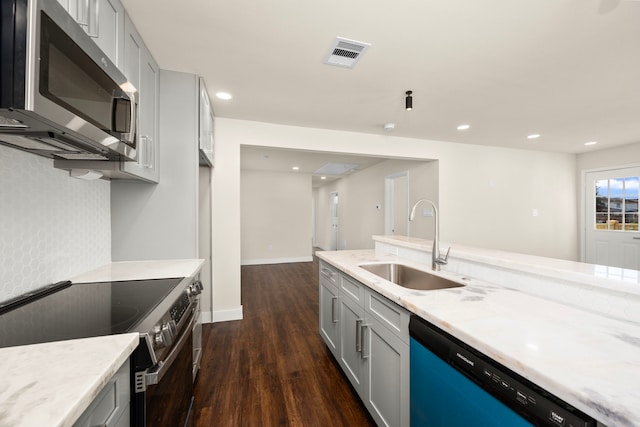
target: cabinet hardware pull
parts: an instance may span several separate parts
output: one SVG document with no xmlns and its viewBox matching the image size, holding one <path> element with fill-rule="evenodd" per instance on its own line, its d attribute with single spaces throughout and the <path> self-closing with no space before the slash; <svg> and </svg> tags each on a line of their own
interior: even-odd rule
<svg viewBox="0 0 640 427">
<path fill-rule="evenodd" d="M 337 296 L 333 296 L 332 299 L 332 322 L 334 323 L 338 323 L 339 319 L 336 319 L 335 316 L 335 303 L 338 299 L 338 297 Z"/>
<path fill-rule="evenodd" d="M 84 0 L 79 2 L 78 2 L 76 14 L 78 23 L 90 37 L 96 38 L 99 36 L 98 29 L 98 0 Z"/>
<path fill-rule="evenodd" d="M 362 324 L 361 329 L 362 329 L 361 336 L 361 341 L 360 345 L 361 349 L 361 355 L 362 359 L 368 359 L 369 355 L 364 350 L 368 347 L 367 346 L 365 342 L 365 329 L 369 328 L 369 325 L 365 324 Z"/>
<path fill-rule="evenodd" d="M 334 272 L 328 269 L 324 268 L 322 270 L 323 274 L 332 278 L 333 278 L 334 274 Z"/>
<path fill-rule="evenodd" d="M 640 237 L 633 237 L 634 240 L 640 240 Z"/>
<path fill-rule="evenodd" d="M 356 344 L 356 352 L 362 352 L 362 324 L 363 320 L 362 319 L 358 319 L 357 321 L 356 319 L 356 340 L 355 338 Z"/>
</svg>

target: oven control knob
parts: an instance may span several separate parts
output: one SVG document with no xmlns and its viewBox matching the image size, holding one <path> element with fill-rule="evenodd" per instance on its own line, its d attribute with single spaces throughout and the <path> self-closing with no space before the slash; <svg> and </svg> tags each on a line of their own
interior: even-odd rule
<svg viewBox="0 0 640 427">
<path fill-rule="evenodd" d="M 190 285 L 187 289 L 187 295 L 191 297 L 191 296 L 195 296 L 199 295 L 202 291 L 203 290 L 203 286 L 201 282 L 200 281 L 196 281 Z"/>
<path fill-rule="evenodd" d="M 200 280 L 196 280 L 198 281 L 194 282 L 194 285 L 198 292 L 199 293 L 201 293 L 202 292 L 204 288 L 202 282 Z"/>
<path fill-rule="evenodd" d="M 159 348 L 171 346 L 173 342 L 174 337 L 177 331 L 177 327 L 175 321 L 171 320 L 171 321 L 164 323 L 161 327 L 159 331 L 155 333 L 154 340 L 155 346 Z"/>
</svg>

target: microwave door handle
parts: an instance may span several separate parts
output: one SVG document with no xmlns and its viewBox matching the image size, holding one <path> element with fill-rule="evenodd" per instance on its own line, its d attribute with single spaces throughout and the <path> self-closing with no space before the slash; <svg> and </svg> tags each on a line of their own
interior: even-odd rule
<svg viewBox="0 0 640 427">
<path fill-rule="evenodd" d="M 130 128 L 131 132 L 129 140 L 134 141 L 135 136 L 137 131 L 137 124 L 136 109 L 135 94 L 133 93 L 127 92 L 130 102 Z M 133 147 L 137 149 L 137 146 Z"/>
<path fill-rule="evenodd" d="M 129 128 L 129 132 L 123 132 L 124 138 L 130 141 L 132 141 L 136 133 L 136 125 L 137 121 L 135 115 L 136 111 L 135 94 L 131 92 L 126 92 L 125 90 L 124 94 L 126 94 L 128 98 L 129 104 L 129 119 L 130 124 Z M 118 110 L 118 100 L 127 99 L 123 97 L 114 97 L 112 100 L 112 130 L 117 132 L 116 119 L 116 113 Z"/>
</svg>

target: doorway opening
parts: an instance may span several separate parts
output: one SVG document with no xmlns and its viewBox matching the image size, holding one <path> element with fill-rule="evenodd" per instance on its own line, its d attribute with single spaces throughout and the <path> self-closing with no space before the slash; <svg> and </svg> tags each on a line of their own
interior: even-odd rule
<svg viewBox="0 0 640 427">
<path fill-rule="evenodd" d="M 408 219 L 409 209 L 409 175 L 408 170 L 385 176 L 385 235 L 400 235 L 409 236 L 409 223 Z"/>
<path fill-rule="evenodd" d="M 330 235 L 330 250 L 338 250 L 338 220 L 339 222 L 338 213 L 338 192 L 331 192 L 329 198 L 330 196 L 330 228 L 331 226 Z"/>
</svg>

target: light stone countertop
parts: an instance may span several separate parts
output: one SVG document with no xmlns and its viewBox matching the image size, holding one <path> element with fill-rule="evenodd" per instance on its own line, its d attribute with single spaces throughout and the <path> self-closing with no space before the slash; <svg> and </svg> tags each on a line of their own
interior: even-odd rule
<svg viewBox="0 0 640 427">
<path fill-rule="evenodd" d="M 0 427 L 32 427 L 36 426 L 59 427 L 72 426 L 110 379 L 127 359 L 139 343 L 139 335 L 135 333 L 124 334 L 5 348 L 0 348 L 0 376 L 2 383 L 0 390 Z"/>
<path fill-rule="evenodd" d="M 464 287 L 440 290 L 420 291 L 400 287 L 360 268 L 359 264 L 381 262 L 397 262 L 430 272 L 430 266 L 393 255 L 369 250 L 354 251 L 316 252 L 317 256 L 398 304 L 444 330 L 608 426 L 640 426 L 640 325 L 610 318 L 519 291 L 472 278 L 464 278 L 458 274 L 442 271 L 434 274 L 462 283 Z M 514 259 L 498 261 L 517 269 L 517 263 L 523 264 L 523 273 L 535 266 L 534 257 L 512 255 Z M 563 270 L 563 261 L 541 267 L 563 271 L 555 274 L 572 274 L 589 275 L 582 268 L 572 272 L 573 265 Z M 476 256 L 485 263 L 493 254 L 480 251 Z M 419 249 L 431 250 L 430 244 L 409 242 Z"/>
<path fill-rule="evenodd" d="M 71 426 L 79 417 L 139 344 L 139 333 L 123 334 L 4 348 L 0 348 L 0 377 L 2 381 L 0 388 L 0 427 Z M 194 277 L 205 261 L 200 259 L 115 262 L 71 278 L 72 283 L 82 283 L 186 277 Z"/>
<path fill-rule="evenodd" d="M 196 274 L 200 269 L 204 263 L 204 259 L 183 259 L 181 260 L 160 260 L 138 261 L 128 261 L 114 262 L 74 277 L 70 279 L 73 283 L 85 283 L 111 281 L 138 280 L 186 277 L 190 277 Z"/>
<path fill-rule="evenodd" d="M 503 268 L 517 270 L 524 273 L 528 273 L 573 281 L 578 279 L 583 283 L 620 292 L 625 292 L 636 295 L 640 295 L 640 271 L 626 269 L 539 256 L 482 248 L 440 242 L 440 247 L 443 254 L 450 245 L 451 249 L 450 257 Z M 430 253 L 432 249 L 432 241 L 406 236 L 373 236 L 374 241 L 413 249 Z"/>
</svg>

